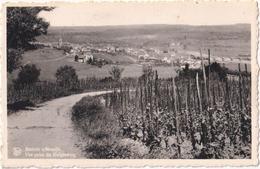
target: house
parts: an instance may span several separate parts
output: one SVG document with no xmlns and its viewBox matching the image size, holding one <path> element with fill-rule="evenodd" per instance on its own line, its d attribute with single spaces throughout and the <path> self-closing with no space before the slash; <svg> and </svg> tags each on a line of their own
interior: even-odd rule
<svg viewBox="0 0 260 169">
<path fill-rule="evenodd" d="M 147 60 L 145 59 L 149 58 L 149 56 L 146 52 L 145 54 L 142 54 L 138 56 L 138 60 Z"/>
<path fill-rule="evenodd" d="M 162 59 L 162 62 L 170 64 L 171 62 L 171 60 L 169 58 L 165 57 Z"/>
<path fill-rule="evenodd" d="M 116 51 L 116 48 L 114 46 L 110 45 L 109 44 L 106 48 L 106 52 L 113 53 L 117 52 Z"/>
<path fill-rule="evenodd" d="M 89 61 L 90 60 L 94 61 L 93 60 L 94 58 L 92 54 L 88 53 L 84 53 L 80 55 L 75 55 L 75 61 L 78 62 L 84 63 Z"/>
<path fill-rule="evenodd" d="M 92 54 L 90 53 L 85 53 L 85 60 L 87 61 L 92 60 L 92 62 L 94 58 Z"/>
<path fill-rule="evenodd" d="M 124 49 L 120 47 L 116 47 L 115 50 L 117 52 L 124 52 Z"/>
</svg>

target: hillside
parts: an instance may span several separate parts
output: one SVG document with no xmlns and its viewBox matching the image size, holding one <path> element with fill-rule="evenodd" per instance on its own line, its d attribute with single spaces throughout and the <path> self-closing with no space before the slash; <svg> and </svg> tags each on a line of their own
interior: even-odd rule
<svg viewBox="0 0 260 169">
<path fill-rule="evenodd" d="M 41 69 L 40 80 L 55 80 L 55 74 L 57 69 L 61 66 L 67 65 L 72 66 L 75 68 L 79 78 L 95 77 L 100 78 L 104 78 L 110 76 L 109 73 L 113 65 L 111 64 L 106 65 L 100 68 L 96 66 L 87 64 L 85 63 L 81 63 L 75 62 L 73 57 L 67 56 L 61 51 L 56 49 L 42 48 L 43 49 L 38 49 L 25 52 L 23 56 L 22 64 L 34 64 Z M 142 66 L 137 64 L 127 64 L 121 63 L 120 66 L 124 68 L 122 76 L 125 77 L 139 77 L 142 73 Z M 154 69 L 158 70 L 158 74 L 162 77 L 171 77 L 174 73 L 172 68 L 167 66 L 168 67 L 161 67 L 155 66 Z M 19 70 L 16 70 L 10 78 L 13 79 L 17 77 Z M 116 56 L 112 56 L 111 59 L 114 60 Z"/>
<path fill-rule="evenodd" d="M 121 26 L 112 26 L 90 27 L 50 27 L 47 35 L 39 37 L 38 40 L 44 42 L 57 42 L 60 37 L 62 37 L 64 41 L 83 44 L 85 43 L 102 44 L 112 44 L 120 46 L 141 47 L 149 47 L 168 48 L 170 43 L 180 43 L 184 45 L 187 50 L 193 50 L 198 51 L 199 48 L 210 48 L 213 54 L 222 57 L 236 57 L 239 55 L 246 55 L 250 53 L 250 24 L 237 24 L 235 25 L 211 26 L 199 26 L 177 25 L 143 25 Z"/>
<path fill-rule="evenodd" d="M 229 57 L 235 58 L 239 55 L 243 55 L 250 56 L 250 25 L 244 24 L 240 24 L 236 25 L 216 26 L 198 26 L 176 25 L 145 25 L 123 26 L 82 27 L 50 27 L 47 35 L 38 37 L 38 42 L 57 42 L 62 37 L 63 41 L 75 44 L 90 44 L 97 46 L 104 47 L 108 45 L 112 45 L 125 48 L 129 47 L 135 50 L 139 49 L 150 48 L 164 50 L 169 48 L 169 44 L 174 43 L 178 43 L 183 45 L 186 51 L 194 51 L 199 52 L 199 48 L 203 48 L 204 52 L 209 48 L 212 56 Z M 44 48 L 31 51 L 27 51 L 24 55 L 23 64 L 32 63 L 36 64 L 41 70 L 40 80 L 54 80 L 57 68 L 64 65 L 69 65 L 75 68 L 80 78 L 91 77 L 108 77 L 112 64 L 106 65 L 101 68 L 91 65 L 74 62 L 74 57 L 66 56 L 63 52 L 56 49 Z M 98 53 L 93 56 L 120 64 L 125 69 L 123 73 L 123 77 L 136 77 L 142 74 L 142 66 L 133 60 L 138 58 L 124 53 L 113 55 L 106 53 Z M 155 67 L 162 78 L 172 76 L 172 68 L 160 66 Z M 238 64 L 226 63 L 229 68 L 236 70 Z M 250 65 L 247 66 L 250 70 Z"/>
</svg>

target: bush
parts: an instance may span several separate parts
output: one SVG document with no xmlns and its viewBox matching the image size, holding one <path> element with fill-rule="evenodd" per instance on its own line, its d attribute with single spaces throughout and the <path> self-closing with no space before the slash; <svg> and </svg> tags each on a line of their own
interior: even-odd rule
<svg viewBox="0 0 260 169">
<path fill-rule="evenodd" d="M 208 64 L 205 68 L 207 77 L 208 77 L 209 71 L 209 69 L 211 73 L 216 73 L 220 79 L 221 80 L 226 80 L 227 76 L 227 68 L 221 67 L 221 65 L 219 63 L 215 62 L 211 64 L 210 63 L 210 67 Z"/>
<path fill-rule="evenodd" d="M 40 73 L 40 69 L 37 68 L 36 65 L 32 64 L 33 65 L 28 64 L 23 67 L 22 68 L 18 75 L 18 77 L 15 81 L 15 85 L 17 86 L 27 84 L 31 84 L 29 85 L 36 83 L 39 79 Z"/>
<path fill-rule="evenodd" d="M 99 98 L 95 97 L 85 97 L 83 98 L 73 106 L 72 110 L 72 114 L 73 120 L 82 121 L 80 120 L 85 120 L 92 117 L 102 113 L 105 111 L 105 107 L 102 104 Z"/>
<path fill-rule="evenodd" d="M 140 142 L 127 138 L 123 139 L 118 139 L 111 143 L 99 144 L 94 143 L 86 148 L 86 151 L 90 152 L 90 158 L 99 159 L 137 159 L 144 158 L 149 152 L 149 148 Z"/>
<path fill-rule="evenodd" d="M 60 49 L 64 51 L 64 53 L 69 53 L 71 50 L 72 49 L 74 48 L 70 46 L 63 45 L 63 47 L 62 45 Z"/>
<path fill-rule="evenodd" d="M 87 153 L 88 158 L 99 159 L 111 159 L 112 157 L 113 152 L 111 150 L 113 149 L 113 145 L 111 144 L 91 144 L 93 145 L 89 145 L 85 150 Z"/>
<path fill-rule="evenodd" d="M 209 67 L 209 65 L 205 66 L 205 70 L 206 76 L 207 78 L 209 75 L 209 71 L 210 69 L 211 76 L 215 76 L 215 78 L 219 78 L 221 80 L 226 80 L 227 76 L 227 73 L 228 69 L 221 66 L 219 63 L 215 62 L 213 63 L 211 63 Z M 180 71 L 179 74 L 179 75 L 176 80 L 179 78 L 195 78 L 197 73 L 198 73 L 199 77 L 202 78 L 203 78 L 203 73 L 201 69 L 191 69 L 189 68 L 189 64 L 185 64 L 185 68 Z M 214 79 L 213 77 L 212 79 Z"/>
<path fill-rule="evenodd" d="M 78 77 L 76 73 L 76 71 L 73 67 L 65 65 L 66 66 L 61 66 L 57 71 L 55 75 L 56 77 L 56 81 L 59 86 L 66 88 L 70 90 L 74 90 L 78 88 L 79 82 Z"/>
<path fill-rule="evenodd" d="M 104 103 L 102 103 L 101 97 L 93 97 L 89 96 L 83 98 L 73 106 L 72 111 L 72 120 L 76 122 L 78 126 L 86 132 L 88 136 L 89 136 L 94 139 L 102 139 L 111 138 L 111 137 L 116 135 L 117 129 L 117 122 L 115 117 L 113 113 L 108 111 L 105 107 Z"/>
<path fill-rule="evenodd" d="M 89 97 L 91 96 L 83 98 L 73 106 L 72 111 L 72 119 L 75 125 L 83 134 L 84 140 L 86 140 L 87 144 L 85 148 L 86 154 L 91 158 L 110 158 L 112 152 L 112 148 L 117 139 L 119 135 L 119 128 L 117 119 L 112 112 L 105 108 L 104 104 L 102 102 L 102 97 Z"/>
</svg>

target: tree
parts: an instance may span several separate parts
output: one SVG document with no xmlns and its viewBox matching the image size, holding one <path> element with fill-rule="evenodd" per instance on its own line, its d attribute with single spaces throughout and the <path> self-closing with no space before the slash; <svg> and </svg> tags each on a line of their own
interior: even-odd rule
<svg viewBox="0 0 260 169">
<path fill-rule="evenodd" d="M 29 43 L 35 41 L 35 37 L 36 37 L 43 34 L 47 34 L 47 29 L 49 25 L 48 21 L 47 23 L 43 18 L 38 17 L 38 14 L 42 11 L 50 11 L 54 8 L 50 7 L 8 7 L 7 10 L 7 49 L 12 48 L 16 49 L 21 48 L 28 48 L 32 45 Z"/>
<path fill-rule="evenodd" d="M 25 84 L 33 84 L 39 80 L 40 73 L 40 69 L 37 68 L 36 65 L 32 64 L 33 65 L 30 64 L 23 66 L 21 70 L 18 75 L 18 77 L 15 81 L 16 86 L 22 85 Z"/>
<path fill-rule="evenodd" d="M 64 65 L 66 66 L 61 66 L 61 67 L 57 69 L 57 71 L 55 75 L 56 77 L 56 81 L 59 86 L 64 87 L 70 90 L 73 89 L 77 89 L 79 82 L 78 77 L 76 73 L 76 71 L 72 66 Z"/>
<path fill-rule="evenodd" d="M 115 81 L 119 81 L 121 77 L 121 75 L 124 70 L 125 69 L 118 67 L 120 66 L 113 66 L 109 72 L 109 74 L 113 77 L 111 78 Z"/>
<path fill-rule="evenodd" d="M 7 72 L 11 73 L 16 69 L 20 67 L 22 58 L 22 51 L 17 49 L 8 49 L 7 52 Z"/>
<path fill-rule="evenodd" d="M 91 57 L 87 60 L 88 65 L 89 64 L 92 64 L 93 60 Z"/>
<path fill-rule="evenodd" d="M 23 49 L 27 49 L 31 47 L 30 42 L 31 42 L 35 41 L 35 37 L 36 37 L 42 34 L 46 34 L 49 23 L 45 21 L 44 20 L 43 18 L 39 18 L 38 16 L 39 12 L 44 11 L 49 11 L 53 9 L 54 8 L 46 7 L 8 7 L 7 10 L 7 70 L 10 74 L 11 73 L 16 69 L 20 67 L 22 58 L 22 51 Z"/>
</svg>

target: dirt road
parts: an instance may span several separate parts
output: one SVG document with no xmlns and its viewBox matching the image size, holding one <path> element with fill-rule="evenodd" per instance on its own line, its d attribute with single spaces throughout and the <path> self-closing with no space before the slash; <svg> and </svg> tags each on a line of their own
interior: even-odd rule
<svg viewBox="0 0 260 169">
<path fill-rule="evenodd" d="M 26 110 L 20 111 L 15 114 L 8 116 L 8 152 L 9 158 L 76 158 L 83 157 L 82 151 L 80 147 L 80 140 L 79 133 L 74 129 L 73 124 L 71 120 L 71 110 L 72 106 L 84 96 L 92 96 L 104 94 L 111 91 L 100 91 L 98 92 L 91 92 L 80 94 L 73 95 L 56 99 L 46 102 L 42 104 L 37 108 L 32 108 L 32 110 Z"/>
</svg>

